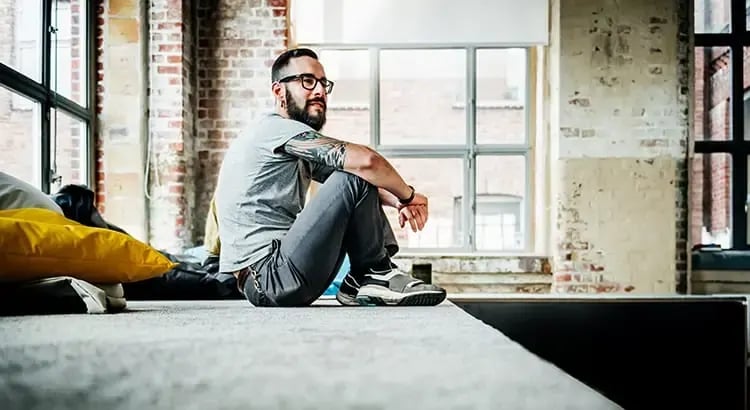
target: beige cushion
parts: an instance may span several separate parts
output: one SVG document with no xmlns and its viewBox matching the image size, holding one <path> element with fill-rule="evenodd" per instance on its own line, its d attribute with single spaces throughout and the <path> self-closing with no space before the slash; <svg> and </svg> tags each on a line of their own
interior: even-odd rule
<svg viewBox="0 0 750 410">
<path fill-rule="evenodd" d="M 0 172 L 0 210 L 5 209 L 36 208 L 41 208 L 53 211 L 63 216 L 63 211 L 52 199 L 39 189 L 26 182 L 4 172 Z"/>
<path fill-rule="evenodd" d="M 219 237 L 218 222 L 216 211 L 215 197 L 215 193 L 210 202 L 209 211 L 206 220 L 204 238 L 204 247 L 211 255 L 219 255 L 221 246 Z"/>
</svg>

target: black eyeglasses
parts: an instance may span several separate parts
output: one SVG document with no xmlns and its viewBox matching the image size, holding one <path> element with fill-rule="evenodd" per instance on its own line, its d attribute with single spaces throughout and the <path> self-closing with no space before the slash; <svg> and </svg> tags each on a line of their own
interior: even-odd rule
<svg viewBox="0 0 750 410">
<path fill-rule="evenodd" d="M 303 88 L 307 90 L 314 90 L 318 82 L 323 86 L 327 94 L 331 94 L 334 84 L 335 83 L 325 78 L 319 79 L 311 74 L 299 74 L 285 77 L 279 80 L 280 83 L 294 81 L 299 80 Z"/>
</svg>

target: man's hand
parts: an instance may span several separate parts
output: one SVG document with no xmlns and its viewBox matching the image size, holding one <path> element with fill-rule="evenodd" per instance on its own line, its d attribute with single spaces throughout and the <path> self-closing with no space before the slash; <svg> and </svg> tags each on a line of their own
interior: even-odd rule
<svg viewBox="0 0 750 410">
<path fill-rule="evenodd" d="M 413 232 L 421 231 L 426 223 L 429 215 L 428 208 L 428 200 L 426 196 L 416 193 L 412 201 L 406 205 L 400 205 L 399 212 L 399 224 L 401 228 L 404 228 L 407 222 L 408 222 Z"/>
<path fill-rule="evenodd" d="M 428 206 L 428 198 L 424 195 L 419 193 L 415 193 L 414 197 L 410 203 L 406 205 L 405 206 L 411 206 L 422 205 L 426 207 Z M 402 208 L 404 205 L 401 205 Z"/>
</svg>

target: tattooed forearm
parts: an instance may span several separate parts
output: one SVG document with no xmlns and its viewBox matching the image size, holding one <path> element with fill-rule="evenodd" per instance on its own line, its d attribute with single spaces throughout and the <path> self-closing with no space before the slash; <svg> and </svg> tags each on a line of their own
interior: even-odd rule
<svg viewBox="0 0 750 410">
<path fill-rule="evenodd" d="M 299 134 L 288 141 L 285 145 L 285 150 L 290 154 L 315 163 L 321 163 L 327 166 L 338 169 L 343 169 L 346 152 L 346 143 L 335 139 L 324 136 L 316 132 L 310 131 Z"/>
</svg>

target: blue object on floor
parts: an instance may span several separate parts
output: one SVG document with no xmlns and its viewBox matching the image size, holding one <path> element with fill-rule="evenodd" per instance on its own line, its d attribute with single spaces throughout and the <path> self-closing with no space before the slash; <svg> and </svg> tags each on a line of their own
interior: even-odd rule
<svg viewBox="0 0 750 410">
<path fill-rule="evenodd" d="M 343 262 L 336 276 L 331 284 L 323 294 L 328 296 L 332 295 L 336 295 L 341 284 L 344 278 L 347 274 L 350 268 L 350 264 L 349 260 L 348 255 L 345 255 Z"/>
</svg>

